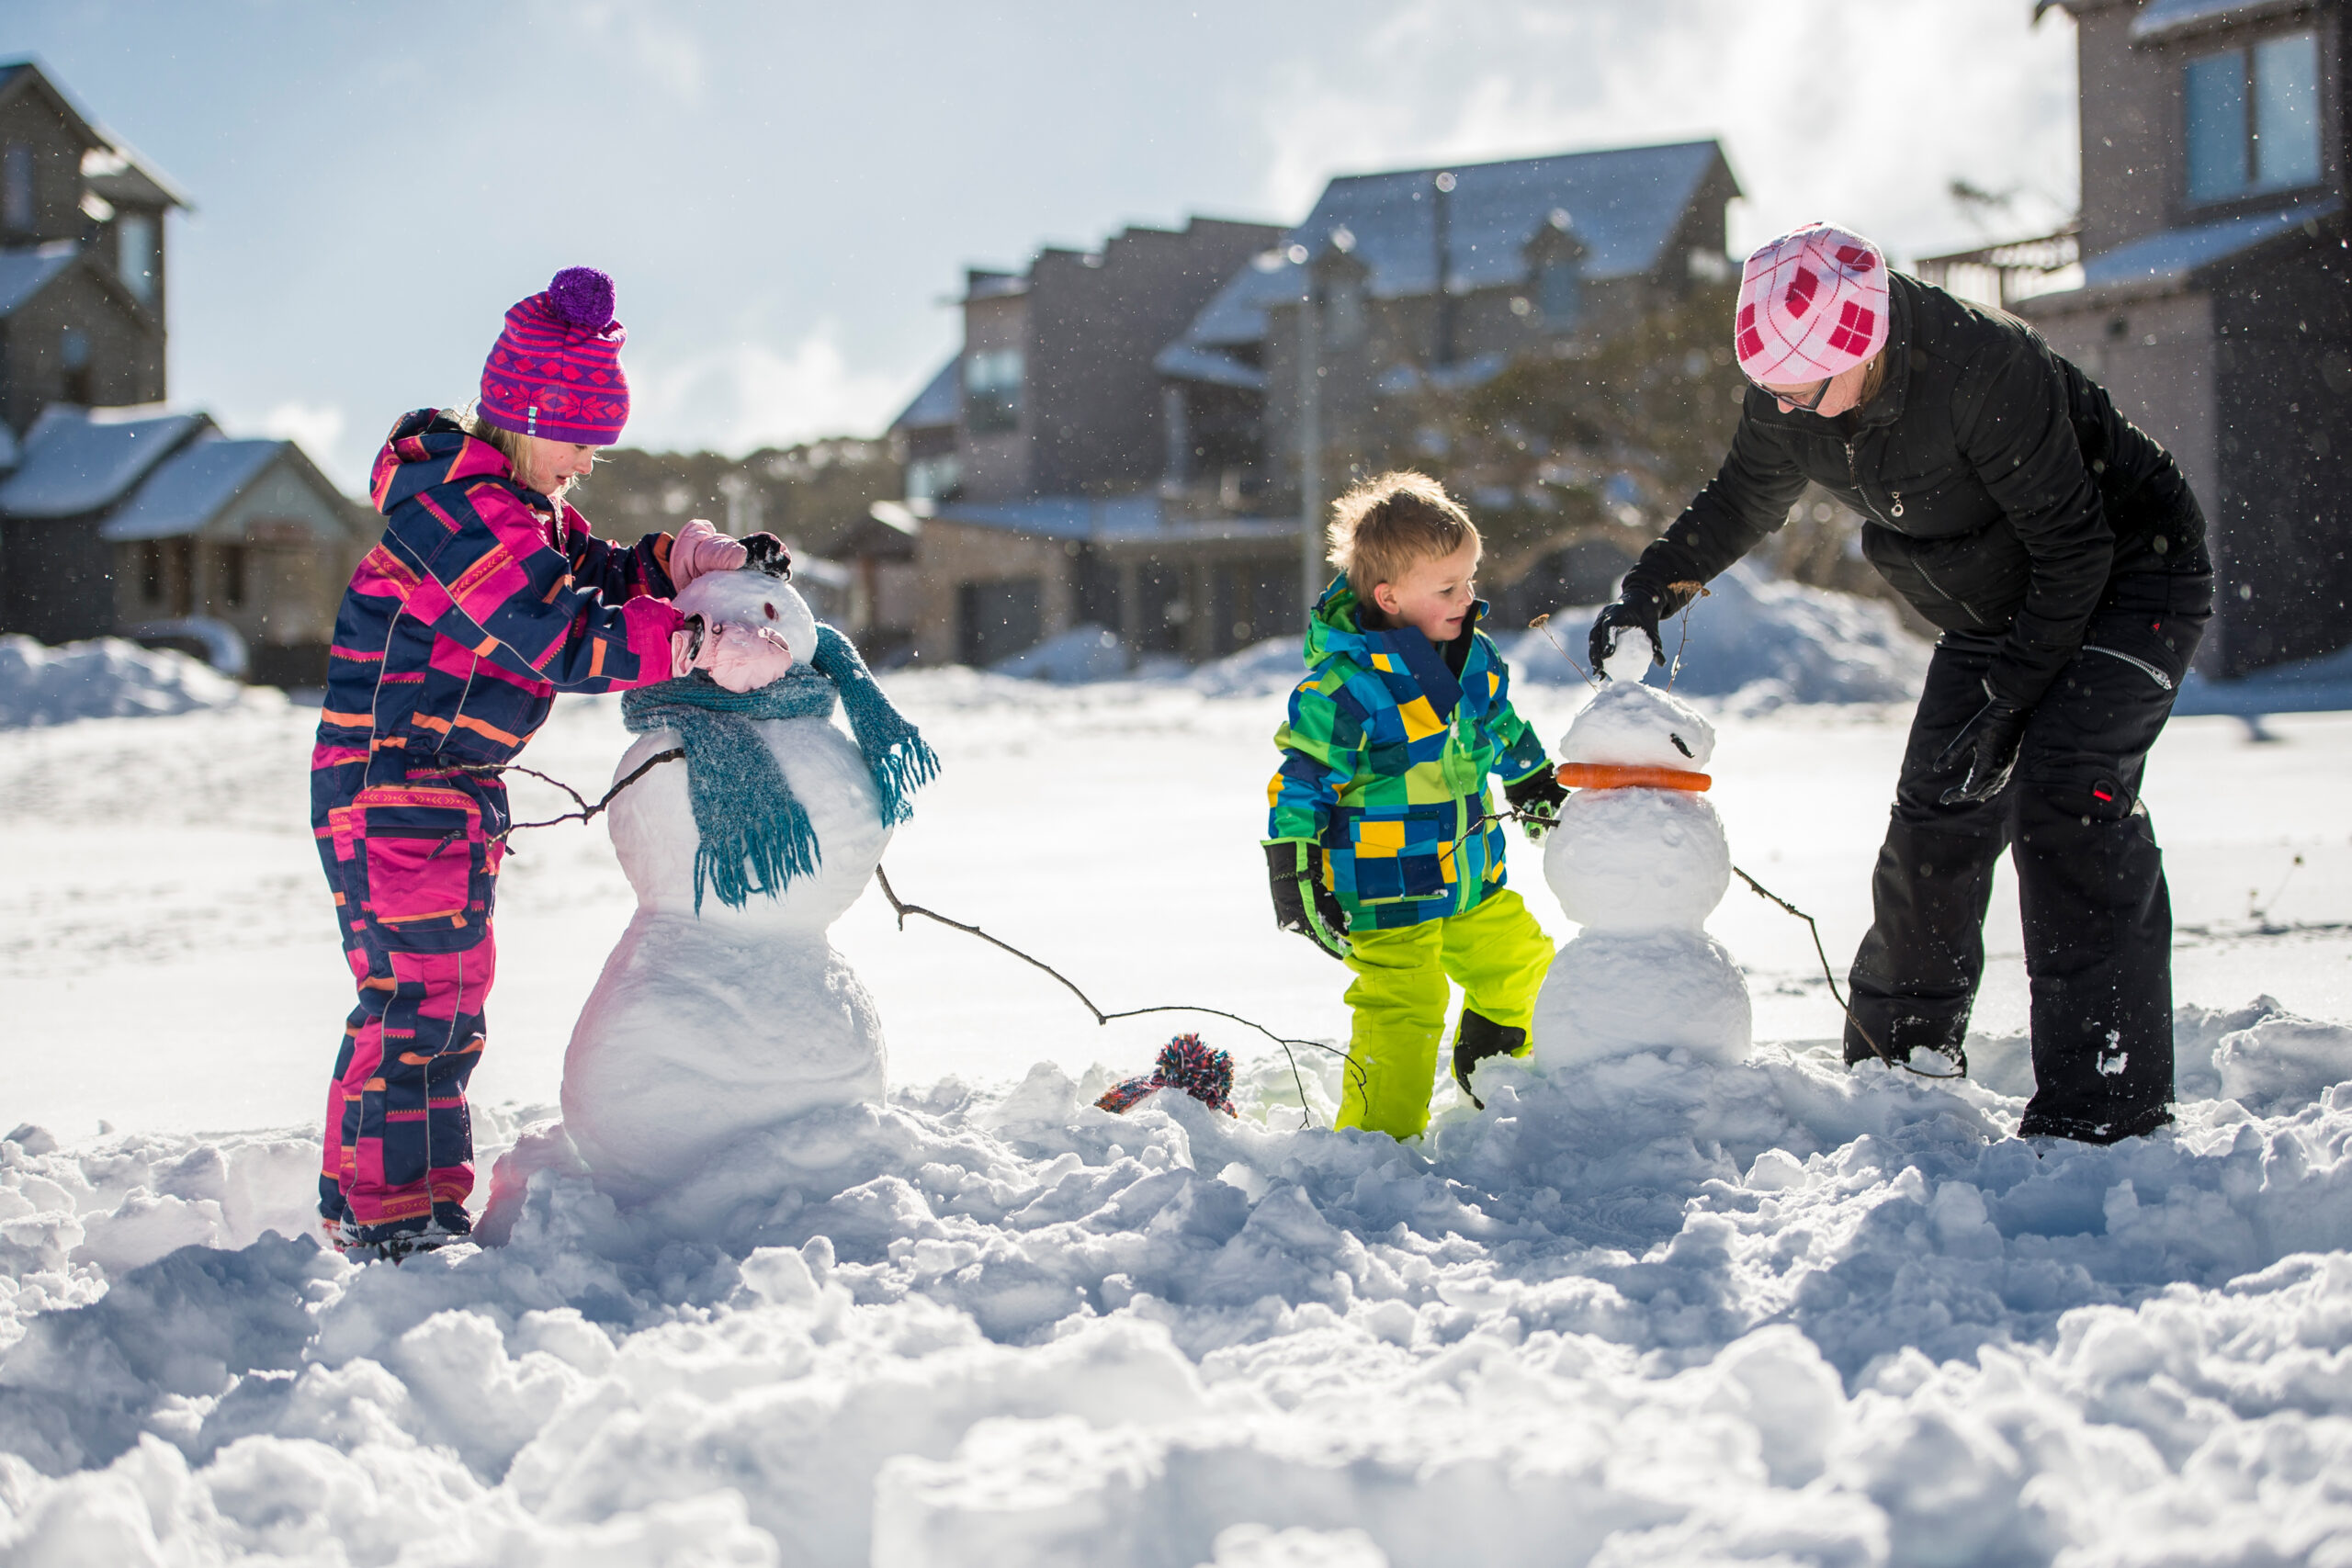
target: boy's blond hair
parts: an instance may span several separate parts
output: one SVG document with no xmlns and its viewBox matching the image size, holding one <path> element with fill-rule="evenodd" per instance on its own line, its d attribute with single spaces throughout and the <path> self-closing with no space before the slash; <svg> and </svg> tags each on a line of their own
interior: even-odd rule
<svg viewBox="0 0 2352 1568">
<path fill-rule="evenodd" d="M 1329 560 L 1344 572 L 1358 597 L 1369 601 L 1377 583 L 1396 583 L 1418 560 L 1448 557 L 1480 536 L 1467 512 L 1431 476 L 1402 469 L 1382 474 L 1358 483 L 1334 502 L 1328 531 Z"/>
</svg>

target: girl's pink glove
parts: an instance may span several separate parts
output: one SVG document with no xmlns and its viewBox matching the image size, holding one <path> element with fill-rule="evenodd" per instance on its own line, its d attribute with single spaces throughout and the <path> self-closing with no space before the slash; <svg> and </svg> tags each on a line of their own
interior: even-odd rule
<svg viewBox="0 0 2352 1568">
<path fill-rule="evenodd" d="M 707 572 L 739 570 L 747 562 L 747 550 L 741 542 L 718 533 L 709 521 L 695 518 L 684 525 L 674 537 L 669 555 L 669 574 L 674 588 L 683 591 L 694 579 Z"/>
<path fill-rule="evenodd" d="M 685 626 L 673 635 L 673 675 L 681 679 L 695 669 L 707 670 L 717 683 L 730 692 L 742 693 L 763 687 L 785 675 L 792 665 L 792 651 L 780 635 L 769 628 L 721 624 L 705 628 L 698 617 L 690 617 Z"/>
</svg>

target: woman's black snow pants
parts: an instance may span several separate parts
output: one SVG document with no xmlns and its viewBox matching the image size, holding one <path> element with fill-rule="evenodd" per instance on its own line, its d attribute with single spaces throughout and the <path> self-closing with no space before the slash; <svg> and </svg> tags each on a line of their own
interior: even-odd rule
<svg viewBox="0 0 2352 1568">
<path fill-rule="evenodd" d="M 1891 822 L 1873 877 L 1874 922 L 1851 967 L 1854 1019 L 1845 1032 L 1845 1058 L 1850 1065 L 1876 1055 L 1862 1030 L 1898 1060 L 1923 1045 L 1960 1059 L 1984 961 L 1982 930 L 1997 857 L 2008 849 L 2018 875 L 2030 997 L 2031 1056 L 2037 1087 L 2018 1131 L 2107 1143 L 2166 1123 L 2173 1086 L 2169 901 L 2159 847 L 2139 793 L 2144 764 L 2212 610 L 2210 574 L 2130 573 L 2111 581 L 2079 649 L 2030 716 L 2010 784 L 1984 804 L 1944 807 L 1939 797 L 1959 776 L 1937 759 L 1987 700 L 1982 682 L 1999 647 L 1996 637 L 1949 632 L 1938 642 L 1908 740 Z"/>
</svg>

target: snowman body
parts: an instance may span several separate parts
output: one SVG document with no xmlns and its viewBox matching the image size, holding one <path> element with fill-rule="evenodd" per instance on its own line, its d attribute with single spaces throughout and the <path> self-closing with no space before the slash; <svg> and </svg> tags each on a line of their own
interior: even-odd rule
<svg viewBox="0 0 2352 1568">
<path fill-rule="evenodd" d="M 648 1197 L 688 1177 L 718 1147 L 811 1109 L 878 1100 L 885 1090 L 885 1045 L 875 1004 L 826 933 L 867 886 L 891 833 L 880 818 L 878 792 L 854 742 L 825 718 L 752 721 L 808 818 L 819 845 L 819 865 L 772 897 L 756 892 L 738 909 L 707 893 L 696 909 L 694 864 L 700 841 L 683 761 L 657 764 L 616 797 L 606 812 L 612 843 L 639 903 L 582 1011 L 566 1054 L 561 1099 L 566 1131 L 600 1187 L 627 1201 Z M 775 627 L 803 666 L 816 650 L 815 620 L 797 593 L 779 579 L 750 570 L 701 576 L 677 596 L 678 608 L 711 621 Z M 617 764 L 616 780 L 682 740 L 673 729 L 642 734 Z"/>
<path fill-rule="evenodd" d="M 1706 933 L 1703 923 L 1726 891 L 1732 870 L 1722 819 L 1703 794 L 1671 788 L 1630 785 L 1577 789 L 1565 802 L 1545 843 L 1544 876 L 1570 918 L 1584 929 L 1557 953 L 1538 997 L 1532 1032 L 1535 1060 L 1545 1068 L 1571 1066 L 1647 1050 L 1684 1049 L 1704 1059 L 1729 1063 L 1746 1055 L 1752 1039 L 1752 1011 L 1744 979 L 1726 950 Z M 1563 761 L 1696 773 L 1705 770 L 1714 737 L 1704 716 L 1668 694 L 1623 680 L 1609 682 L 1577 716 L 1559 748 Z"/>
</svg>

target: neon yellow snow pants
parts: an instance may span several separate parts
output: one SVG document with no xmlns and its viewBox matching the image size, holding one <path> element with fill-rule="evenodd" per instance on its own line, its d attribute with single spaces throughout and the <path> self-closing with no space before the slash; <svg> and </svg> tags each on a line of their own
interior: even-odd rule
<svg viewBox="0 0 2352 1568">
<path fill-rule="evenodd" d="M 1357 976 L 1345 993 L 1354 1017 L 1338 1126 L 1374 1129 L 1401 1139 L 1422 1132 L 1426 1126 L 1449 999 L 1448 976 L 1464 987 L 1464 1005 L 1505 1028 L 1529 1028 L 1536 996 L 1554 955 L 1553 944 L 1515 892 L 1499 888 L 1467 912 L 1404 928 L 1351 933 L 1347 965 Z"/>
</svg>

